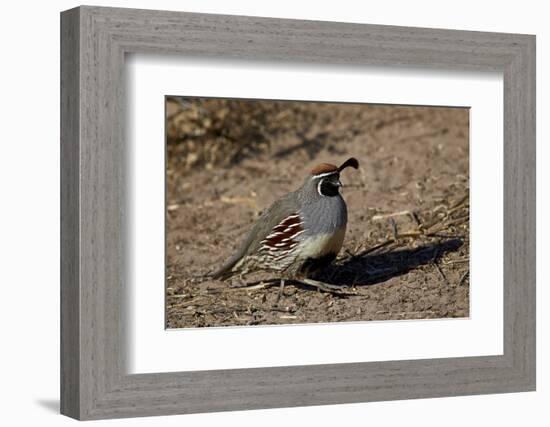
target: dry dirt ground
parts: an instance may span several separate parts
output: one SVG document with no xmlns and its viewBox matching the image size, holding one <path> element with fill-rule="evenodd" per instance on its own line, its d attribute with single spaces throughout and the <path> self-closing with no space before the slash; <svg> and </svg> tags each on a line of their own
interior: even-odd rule
<svg viewBox="0 0 550 427">
<path fill-rule="evenodd" d="M 167 98 L 167 204 L 166 328 L 174 328 L 402 319 L 469 317 L 469 113 L 468 109 L 347 104 Z M 274 276 L 257 274 L 222 282 L 206 277 L 234 252 L 255 220 L 276 198 L 299 187 L 311 168 L 322 161 L 337 164 L 351 156 L 360 161 L 360 170 L 348 169 L 342 173 L 343 194 L 348 206 L 348 226 L 344 246 L 335 263 L 316 277 L 325 282 L 342 286 L 342 293 L 329 293 L 305 286 L 288 284 L 277 302 L 278 285 L 261 281 Z"/>
</svg>

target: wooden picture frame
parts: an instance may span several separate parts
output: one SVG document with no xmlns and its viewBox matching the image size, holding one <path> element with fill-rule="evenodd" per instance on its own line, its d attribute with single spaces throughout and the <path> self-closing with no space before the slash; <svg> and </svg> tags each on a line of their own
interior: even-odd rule
<svg viewBox="0 0 550 427">
<path fill-rule="evenodd" d="M 535 390 L 535 36 L 524 35 L 292 20 L 82 6 L 61 13 L 61 413 L 79 419 L 94 419 L 206 412 L 525 391 Z M 124 134 L 124 59 L 126 53 L 158 53 L 207 57 L 255 59 L 326 64 L 423 67 L 452 70 L 486 70 L 503 72 L 504 86 L 504 331 L 502 355 L 435 359 L 146 374 L 126 374 L 125 280 L 127 276 L 125 211 L 126 165 Z"/>
</svg>

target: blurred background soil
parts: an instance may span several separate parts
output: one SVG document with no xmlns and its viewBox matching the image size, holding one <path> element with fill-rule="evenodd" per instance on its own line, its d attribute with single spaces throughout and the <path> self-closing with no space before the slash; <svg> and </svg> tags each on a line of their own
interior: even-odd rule
<svg viewBox="0 0 550 427">
<path fill-rule="evenodd" d="M 166 328 L 376 320 L 469 317 L 469 110 L 464 108 L 422 107 L 277 101 L 257 101 L 167 97 L 166 110 L 167 153 L 166 198 L 167 265 L 166 270 Z M 342 286 L 342 294 L 327 293 L 314 288 L 288 284 L 277 302 L 278 285 L 261 281 L 274 276 L 262 273 L 222 282 L 205 277 L 234 252 L 260 213 L 282 195 L 299 187 L 312 167 L 321 162 L 339 164 L 352 155 L 360 161 L 360 170 L 347 169 L 342 175 L 343 194 L 348 206 L 348 226 L 344 246 L 335 263 L 317 278 L 325 282 Z"/>
</svg>

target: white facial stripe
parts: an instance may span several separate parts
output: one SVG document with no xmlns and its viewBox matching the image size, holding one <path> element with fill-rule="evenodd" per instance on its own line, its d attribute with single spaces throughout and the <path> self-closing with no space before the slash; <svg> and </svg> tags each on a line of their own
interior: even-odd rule
<svg viewBox="0 0 550 427">
<path fill-rule="evenodd" d="M 340 172 L 336 170 L 336 171 L 329 172 L 316 175 L 314 175 L 313 174 L 312 179 L 315 179 L 331 175 L 339 173 Z"/>
<path fill-rule="evenodd" d="M 324 197 L 324 196 L 321 191 L 321 187 L 323 180 L 320 180 L 317 185 L 317 190 L 319 195 L 323 197 Z"/>
</svg>

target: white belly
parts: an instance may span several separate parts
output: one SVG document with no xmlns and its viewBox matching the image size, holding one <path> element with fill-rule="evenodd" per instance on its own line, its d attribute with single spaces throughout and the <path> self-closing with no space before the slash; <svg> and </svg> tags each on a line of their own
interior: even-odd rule
<svg viewBox="0 0 550 427">
<path fill-rule="evenodd" d="M 346 230 L 344 226 L 332 234 L 323 234 L 309 238 L 301 242 L 296 253 L 298 257 L 303 259 L 310 258 L 318 258 L 331 253 L 338 254 L 343 244 Z"/>
</svg>

